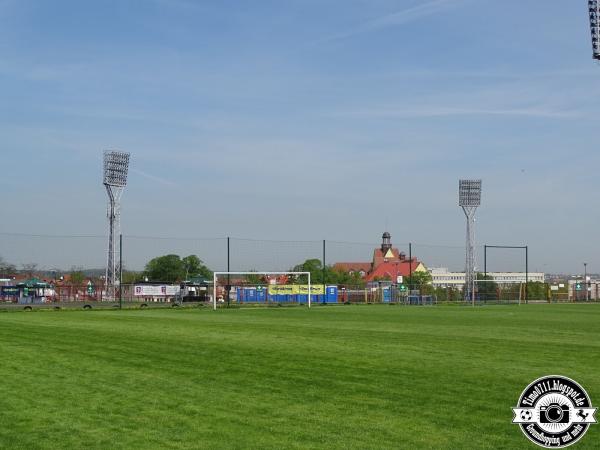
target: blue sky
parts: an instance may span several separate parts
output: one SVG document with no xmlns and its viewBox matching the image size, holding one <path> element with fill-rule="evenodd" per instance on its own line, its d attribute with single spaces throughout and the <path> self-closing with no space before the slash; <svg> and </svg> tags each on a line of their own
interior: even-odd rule
<svg viewBox="0 0 600 450">
<path fill-rule="evenodd" d="M 533 270 L 577 272 L 586 260 L 589 270 L 600 272 L 598 154 L 595 148 L 600 95 L 600 67 L 592 61 L 586 2 L 515 0 L 496 2 L 485 0 L 364 0 L 210 1 L 170 0 L 68 1 L 0 0 L 0 121 L 4 215 L 0 232 L 56 234 L 105 234 L 106 195 L 101 184 L 101 151 L 115 148 L 133 153 L 129 184 L 123 198 L 123 234 L 204 238 L 230 236 L 272 239 L 376 242 L 386 226 L 397 243 L 413 242 L 461 246 L 464 240 L 464 217 L 457 205 L 458 178 L 483 178 L 483 202 L 478 214 L 477 239 L 480 244 L 530 244 Z M 10 237 L 0 236 L 0 256 L 19 264 L 37 258 L 42 266 L 68 266 L 82 262 L 45 249 L 23 255 Z M 83 263 L 98 265 L 94 255 Z"/>
</svg>

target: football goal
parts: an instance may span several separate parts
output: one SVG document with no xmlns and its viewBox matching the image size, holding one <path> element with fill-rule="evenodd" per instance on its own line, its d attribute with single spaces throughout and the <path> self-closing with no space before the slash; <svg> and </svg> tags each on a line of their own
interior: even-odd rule
<svg viewBox="0 0 600 450">
<path fill-rule="evenodd" d="M 485 280 L 481 279 L 475 280 L 475 300 L 482 303 L 527 303 L 529 300 L 538 301 L 547 299 L 547 288 L 544 283 L 531 281 L 527 283 L 523 280 L 512 280 L 494 279 L 490 278 Z M 521 274 L 511 274 L 518 276 Z"/>
<path fill-rule="evenodd" d="M 212 298 L 214 311 L 221 305 L 240 304 L 305 304 L 310 308 L 312 303 L 320 294 L 319 287 L 324 291 L 324 286 L 312 286 L 310 272 L 296 272 L 292 271 L 284 272 L 277 271 L 271 272 L 260 272 L 254 271 L 230 272 L 213 272 L 213 293 Z"/>
</svg>

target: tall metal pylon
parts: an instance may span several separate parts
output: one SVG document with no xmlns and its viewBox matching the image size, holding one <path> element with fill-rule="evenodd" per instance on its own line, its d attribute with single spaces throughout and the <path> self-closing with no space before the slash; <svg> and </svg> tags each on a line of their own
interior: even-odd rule
<svg viewBox="0 0 600 450">
<path fill-rule="evenodd" d="M 474 226 L 474 219 L 476 210 L 481 201 L 481 190 L 482 180 L 459 180 L 459 206 L 461 206 L 465 215 L 467 223 L 466 230 L 466 252 L 464 297 L 465 301 L 471 301 L 475 304 L 475 267 L 476 265 L 474 247 L 475 247 Z"/>
<path fill-rule="evenodd" d="M 103 179 L 103 183 L 106 189 L 109 200 L 107 214 L 109 224 L 108 243 L 106 274 L 105 282 L 106 290 L 106 295 L 109 299 L 114 300 L 116 287 L 119 283 L 119 274 L 120 268 L 117 263 L 120 259 L 119 249 L 117 245 L 117 240 L 120 233 L 120 219 L 121 197 L 127 182 L 128 168 L 129 164 L 130 154 L 125 152 L 113 151 L 104 151 Z"/>
</svg>

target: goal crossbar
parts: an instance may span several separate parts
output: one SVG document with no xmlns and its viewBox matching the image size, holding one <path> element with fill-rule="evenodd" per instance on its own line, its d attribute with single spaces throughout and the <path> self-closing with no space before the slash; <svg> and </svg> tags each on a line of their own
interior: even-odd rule
<svg viewBox="0 0 600 450">
<path fill-rule="evenodd" d="M 279 271 L 223 271 L 219 272 L 213 272 L 213 310 L 217 310 L 217 280 L 218 276 L 223 275 L 307 275 L 308 285 L 308 307 L 311 308 L 311 276 L 310 272 Z"/>
</svg>

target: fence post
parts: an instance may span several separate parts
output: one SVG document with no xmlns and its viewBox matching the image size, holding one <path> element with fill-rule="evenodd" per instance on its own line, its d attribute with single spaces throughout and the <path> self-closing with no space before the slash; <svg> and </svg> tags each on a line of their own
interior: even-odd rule
<svg viewBox="0 0 600 450">
<path fill-rule="evenodd" d="M 409 294 L 410 296 L 410 291 L 412 291 L 413 280 L 412 275 L 412 243 L 409 243 L 409 277 L 410 281 L 409 288 Z"/>
<path fill-rule="evenodd" d="M 525 246 L 525 258 L 526 262 L 525 269 L 525 302 L 528 303 L 528 271 L 528 246 Z"/>
<path fill-rule="evenodd" d="M 122 309 L 122 295 L 123 291 L 122 280 L 122 274 L 123 262 L 122 264 L 123 258 L 122 254 L 123 246 L 123 236 L 121 233 L 119 236 L 119 309 Z"/>
<path fill-rule="evenodd" d="M 230 282 L 230 275 L 228 272 L 227 277 L 227 285 L 226 289 L 227 301 L 227 307 L 231 306 L 230 305 L 230 287 L 231 289 Z M 227 270 L 229 273 L 230 269 L 230 237 L 227 237 Z"/>
<path fill-rule="evenodd" d="M 322 274 L 323 286 L 325 290 L 326 288 L 326 240 L 323 240 L 322 245 Z"/>
<path fill-rule="evenodd" d="M 486 279 L 487 275 L 487 245 L 484 245 L 484 279 Z"/>
</svg>

